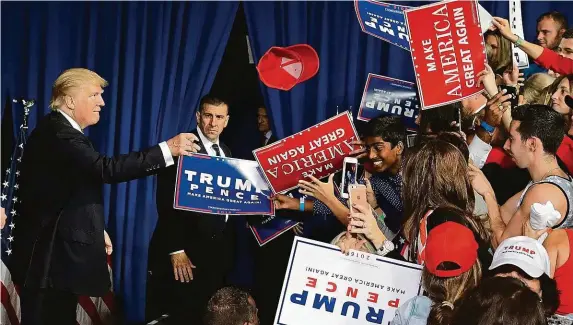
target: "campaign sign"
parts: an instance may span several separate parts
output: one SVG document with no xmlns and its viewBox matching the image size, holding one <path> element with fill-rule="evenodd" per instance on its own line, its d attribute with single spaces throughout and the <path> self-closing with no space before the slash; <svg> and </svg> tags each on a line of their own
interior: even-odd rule
<svg viewBox="0 0 573 325">
<path fill-rule="evenodd" d="M 369 73 L 368 77 L 364 90 L 357 118 L 362 121 L 368 121 L 381 115 L 396 115 L 402 117 L 405 126 L 410 129 L 417 129 L 416 119 L 419 113 L 419 101 L 415 84 L 411 82 L 396 79 Z"/>
<path fill-rule="evenodd" d="M 298 186 L 298 181 L 311 175 L 320 179 L 342 169 L 343 160 L 354 148 L 351 142 L 356 141 L 358 137 L 353 123 L 351 113 L 347 111 L 284 139 L 253 151 L 254 156 L 263 170 L 264 174 L 274 193 L 286 192 Z"/>
<path fill-rule="evenodd" d="M 396 309 L 408 300 L 422 293 L 421 282 L 421 266 L 358 251 L 351 251 L 348 256 L 341 253 L 337 246 L 302 238 L 295 237 L 274 323 L 276 325 L 314 325 L 318 324 L 341 325 L 388 324 L 394 317 Z"/>
<path fill-rule="evenodd" d="M 521 4 L 521 0 L 509 0 L 509 20 L 511 25 L 511 29 L 514 34 L 524 39 L 523 23 L 522 14 Z M 529 66 L 529 60 L 528 56 L 524 51 L 512 44 L 512 48 L 513 60 L 518 65 L 518 69 L 527 69 Z"/>
<path fill-rule="evenodd" d="M 365 0 L 355 0 L 354 5 L 356 14 L 361 27 L 362 31 L 372 36 L 376 37 L 406 50 L 410 51 L 409 36 L 406 29 L 405 19 L 403 11 L 411 7 L 381 2 Z"/>
<path fill-rule="evenodd" d="M 483 91 L 483 85 L 477 87 L 477 74 L 485 69 L 486 57 L 484 42 L 480 24 L 477 2 L 473 0 L 447 0 L 440 2 L 405 10 L 406 21 L 410 35 L 412 57 L 422 109 L 426 109 L 459 101 Z"/>
<path fill-rule="evenodd" d="M 282 218 L 278 216 L 274 215 L 275 216 L 265 216 L 259 224 L 250 226 L 252 232 L 260 247 L 264 245 L 288 231 L 300 223 L 290 219 Z M 307 198 L 304 196 L 297 191 L 290 191 L 287 195 L 299 199 L 300 197 Z"/>
<path fill-rule="evenodd" d="M 235 215 L 248 214 L 274 214 L 274 205 L 270 198 L 271 192 L 260 171 L 257 162 L 231 158 L 215 157 L 199 154 L 194 154 L 190 156 L 181 156 L 178 162 L 174 204 L 175 209 L 194 211 L 203 213 Z"/>
</svg>

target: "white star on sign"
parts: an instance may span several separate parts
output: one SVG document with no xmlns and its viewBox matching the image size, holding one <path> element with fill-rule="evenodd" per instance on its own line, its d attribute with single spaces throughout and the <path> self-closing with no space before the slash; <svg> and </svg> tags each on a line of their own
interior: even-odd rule
<svg viewBox="0 0 573 325">
<path fill-rule="evenodd" d="M 15 189 L 19 189 L 19 184 L 16 183 L 14 186 Z"/>
<path fill-rule="evenodd" d="M 17 176 L 21 175 L 20 174 L 19 170 L 18 172 L 17 170 L 15 174 L 17 175 L 15 176 Z"/>
<path fill-rule="evenodd" d="M 20 143 L 19 148 L 23 148 L 23 144 L 21 144 Z"/>
<path fill-rule="evenodd" d="M 6 250 L 6 253 L 9 255 L 11 255 L 12 250 L 11 249 L 7 249 L 9 250 Z"/>
<path fill-rule="evenodd" d="M 401 244 L 404 244 L 405 243 L 405 239 L 404 238 L 400 238 L 400 240 L 399 240 Z"/>
<path fill-rule="evenodd" d="M 9 238 L 8 236 L 8 241 L 12 242 L 14 239 L 13 235 L 12 237 L 11 235 Z"/>
<path fill-rule="evenodd" d="M 17 197 L 13 197 L 12 201 L 15 203 L 19 200 L 18 199 Z"/>
<path fill-rule="evenodd" d="M 8 187 L 9 184 L 8 181 L 6 181 L 3 183 L 3 187 Z"/>
<path fill-rule="evenodd" d="M 6 172 L 6 174 L 9 174 L 10 173 L 10 169 L 7 169 Z"/>
<path fill-rule="evenodd" d="M 3 201 L 7 199 L 7 196 L 4 194 L 1 195 L 1 200 Z"/>
<path fill-rule="evenodd" d="M 16 215 L 17 211 L 16 213 L 16 210 L 12 210 L 10 213 L 12 214 L 12 216 Z"/>
<path fill-rule="evenodd" d="M 15 228 L 15 224 L 13 223 L 14 222 L 10 223 L 9 227 L 13 230 Z"/>
</svg>

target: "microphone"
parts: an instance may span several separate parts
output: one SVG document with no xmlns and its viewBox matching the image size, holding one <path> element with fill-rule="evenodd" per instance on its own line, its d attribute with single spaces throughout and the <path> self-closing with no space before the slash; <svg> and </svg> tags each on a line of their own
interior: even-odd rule
<svg viewBox="0 0 573 325">
<path fill-rule="evenodd" d="M 565 98 L 565 102 L 568 107 L 572 109 L 573 109 L 573 97 L 572 97 L 569 95 L 568 94 Z"/>
</svg>

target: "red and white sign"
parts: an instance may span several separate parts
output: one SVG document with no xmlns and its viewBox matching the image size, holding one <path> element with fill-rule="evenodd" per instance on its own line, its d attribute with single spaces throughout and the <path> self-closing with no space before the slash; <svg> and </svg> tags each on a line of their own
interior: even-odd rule
<svg viewBox="0 0 573 325">
<path fill-rule="evenodd" d="M 426 109 L 459 101 L 482 91 L 484 86 L 477 87 L 477 74 L 485 69 L 486 57 L 484 42 L 479 17 L 479 11 L 477 1 L 457 0 L 448 0 L 420 7 L 405 10 L 405 15 L 410 37 L 411 52 L 416 76 L 422 109 Z"/>
<path fill-rule="evenodd" d="M 359 139 L 351 117 L 350 112 L 345 112 L 311 127 L 289 137 L 253 151 L 253 153 L 274 193 L 281 193 L 298 187 L 298 181 L 311 175 L 320 179 L 342 169 L 343 160 L 355 147 L 350 143 Z"/>
</svg>

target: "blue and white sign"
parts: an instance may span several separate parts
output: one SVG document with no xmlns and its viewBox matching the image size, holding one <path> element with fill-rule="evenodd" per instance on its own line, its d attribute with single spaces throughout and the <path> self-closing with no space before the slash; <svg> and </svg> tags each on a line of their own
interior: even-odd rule
<svg viewBox="0 0 573 325">
<path fill-rule="evenodd" d="M 397 308 L 413 297 L 422 294 L 421 279 L 422 266 L 391 259 L 360 251 L 351 250 L 349 255 L 344 255 L 337 246 L 295 236 L 274 323 L 276 325 L 314 325 L 318 324 L 345 325 L 388 324 L 394 317 Z"/>
<path fill-rule="evenodd" d="M 357 119 L 363 121 L 367 121 L 382 115 L 394 115 L 401 116 L 404 124 L 409 130 L 416 130 L 418 127 L 415 122 L 419 112 L 419 100 L 415 83 L 373 74 L 369 74 L 365 86 Z"/>
<path fill-rule="evenodd" d="M 253 214 L 274 215 L 274 205 L 270 198 L 271 191 L 260 170 L 257 162 L 231 158 L 214 157 L 199 154 L 179 157 L 174 202 L 174 208 L 205 213 L 234 215 Z"/>
<path fill-rule="evenodd" d="M 381 2 L 365 0 L 355 0 L 354 6 L 357 17 L 363 32 L 383 40 L 406 50 L 410 51 L 409 37 L 403 11 L 411 7 Z"/>
<path fill-rule="evenodd" d="M 299 222 L 293 220 L 280 217 L 275 215 L 276 216 L 269 216 L 263 217 L 263 220 L 259 224 L 250 226 L 252 232 L 259 245 L 262 246 L 266 244 L 299 224 Z M 285 195 L 299 199 L 302 196 L 297 189 L 290 192 Z"/>
</svg>

